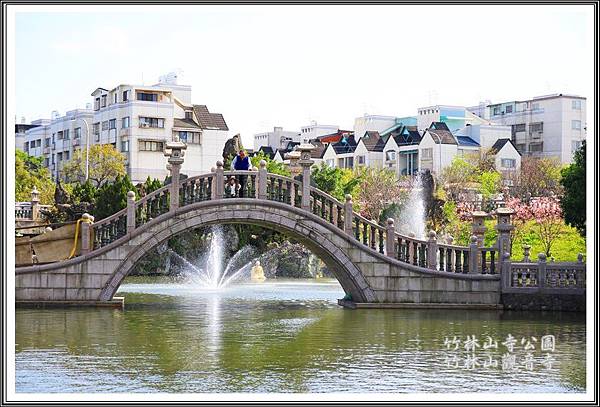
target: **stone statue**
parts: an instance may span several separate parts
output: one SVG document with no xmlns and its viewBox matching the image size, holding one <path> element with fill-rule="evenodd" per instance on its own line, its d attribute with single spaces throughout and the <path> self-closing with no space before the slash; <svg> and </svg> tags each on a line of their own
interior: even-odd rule
<svg viewBox="0 0 600 407">
<path fill-rule="evenodd" d="M 240 134 L 236 134 L 231 138 L 226 141 L 222 154 L 224 161 L 229 161 L 227 160 L 233 157 L 243 148 L 241 140 Z"/>
<path fill-rule="evenodd" d="M 257 260 L 251 270 L 251 280 L 257 282 L 261 282 L 265 280 L 266 278 L 264 274 L 264 271 L 258 260 Z"/>
</svg>

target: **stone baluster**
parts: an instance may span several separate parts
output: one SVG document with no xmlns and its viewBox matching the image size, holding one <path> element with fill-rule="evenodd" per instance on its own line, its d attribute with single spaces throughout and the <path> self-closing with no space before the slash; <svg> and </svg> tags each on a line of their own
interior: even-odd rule
<svg viewBox="0 0 600 407">
<path fill-rule="evenodd" d="M 431 230 L 429 233 L 429 237 L 427 245 L 427 262 L 428 268 L 433 270 L 437 270 L 437 259 L 438 245 L 435 231 Z"/>
<path fill-rule="evenodd" d="M 31 192 L 31 214 L 32 220 L 36 220 L 40 218 L 39 211 L 40 208 L 39 203 L 39 192 L 35 186 L 34 186 L 32 191 Z"/>
<path fill-rule="evenodd" d="M 416 264 L 415 259 L 415 254 L 416 256 L 414 242 L 412 238 L 415 238 L 415 234 L 412 232 L 409 233 L 409 238 L 411 238 L 407 241 L 408 249 L 408 256 L 407 263 L 412 264 Z"/>
<path fill-rule="evenodd" d="M 127 233 L 132 232 L 136 227 L 136 223 L 135 200 L 135 192 L 129 191 L 127 194 Z"/>
<path fill-rule="evenodd" d="M 386 228 L 386 253 L 388 257 L 396 258 L 395 249 L 395 227 L 393 218 L 388 218 Z"/>
<path fill-rule="evenodd" d="M 267 185 L 268 179 L 267 170 L 266 166 L 267 164 L 265 160 L 261 160 L 259 164 L 260 167 L 258 171 L 258 179 L 257 198 L 265 200 L 267 199 Z"/>
<path fill-rule="evenodd" d="M 216 175 L 215 183 L 215 187 L 213 191 L 213 199 L 223 199 L 224 189 L 224 171 L 223 164 L 220 160 L 216 162 L 217 167 L 215 171 Z"/>
<path fill-rule="evenodd" d="M 540 289 L 544 289 L 546 286 L 546 271 L 547 271 L 546 267 L 547 261 L 545 253 L 539 253 L 538 256 L 538 285 Z"/>
<path fill-rule="evenodd" d="M 470 237 L 469 254 L 469 274 L 478 274 L 480 265 L 479 264 L 479 252 L 478 237 L 474 235 Z"/>
<path fill-rule="evenodd" d="M 344 230 L 348 235 L 353 236 L 353 207 L 352 196 L 349 194 L 345 195 L 344 214 Z"/>
<path fill-rule="evenodd" d="M 81 241 L 81 255 L 87 254 L 93 250 L 93 245 L 92 226 L 94 217 L 86 213 L 82 214 L 82 222 L 80 223 Z"/>
</svg>

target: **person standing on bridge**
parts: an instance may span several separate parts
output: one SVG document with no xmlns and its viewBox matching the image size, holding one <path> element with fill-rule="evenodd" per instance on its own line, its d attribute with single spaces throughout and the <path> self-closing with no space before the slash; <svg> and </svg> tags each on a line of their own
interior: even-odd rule
<svg viewBox="0 0 600 407">
<path fill-rule="evenodd" d="M 248 171 L 250 168 L 250 161 L 246 154 L 244 150 L 240 150 L 236 156 L 233 160 L 231 164 L 232 170 L 239 171 Z M 244 197 L 246 193 L 247 175 L 240 175 L 236 177 L 240 185 L 239 190 L 239 197 Z"/>
</svg>

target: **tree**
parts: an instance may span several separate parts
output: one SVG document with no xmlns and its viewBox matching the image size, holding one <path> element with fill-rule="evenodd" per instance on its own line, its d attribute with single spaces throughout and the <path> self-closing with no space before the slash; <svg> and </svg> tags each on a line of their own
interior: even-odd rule
<svg viewBox="0 0 600 407">
<path fill-rule="evenodd" d="M 447 192 L 448 198 L 454 201 L 457 201 L 459 192 L 464 188 L 466 182 L 477 182 L 478 170 L 476 166 L 472 163 L 459 156 L 455 156 L 450 165 L 444 168 L 441 175 L 439 184 L 444 186 L 444 187 Z"/>
<path fill-rule="evenodd" d="M 99 220 L 109 216 L 123 209 L 127 206 L 127 192 L 132 191 L 137 192 L 135 187 L 131 182 L 128 176 L 119 176 L 111 183 L 105 183 L 98 191 L 94 215 L 98 221 Z M 136 192 L 136 198 L 138 197 Z"/>
<path fill-rule="evenodd" d="M 386 208 L 391 205 L 401 203 L 406 196 L 406 191 L 399 183 L 394 172 L 387 169 L 368 167 L 362 167 L 356 171 L 359 174 L 360 180 L 357 190 L 357 202 L 359 206 L 361 214 L 367 218 L 376 222 L 380 219 L 381 215 Z"/>
<path fill-rule="evenodd" d="M 558 199 L 554 197 L 542 197 L 533 199 L 529 202 L 524 202 L 517 198 L 513 198 L 507 202 L 507 206 L 515 210 L 514 218 L 515 223 L 523 225 L 530 220 L 534 220 L 534 231 L 539 237 L 542 242 L 546 256 L 551 256 L 551 250 L 554 243 L 564 232 L 564 223 L 562 217 L 562 211 Z"/>
<path fill-rule="evenodd" d="M 277 162 L 273 160 L 269 157 L 265 155 L 262 151 L 260 151 L 251 158 L 251 162 L 252 166 L 259 168 L 261 160 L 265 160 L 267 164 L 266 166 L 267 172 L 284 176 L 290 176 L 291 174 L 288 168 L 282 163 Z"/>
<path fill-rule="evenodd" d="M 54 192 L 55 186 L 50 173 L 47 168 L 45 168 L 41 157 L 36 157 L 30 156 L 26 153 L 20 150 L 15 150 L 15 201 L 20 202 L 29 202 L 31 199 L 31 193 L 34 187 L 40 192 L 40 203 L 47 205 L 54 203 Z"/>
<path fill-rule="evenodd" d="M 564 190 L 564 194 L 561 200 L 561 205 L 566 223 L 578 229 L 581 235 L 585 237 L 586 227 L 586 173 L 585 169 L 586 163 L 586 144 L 584 140 L 581 147 L 574 153 L 574 162 L 570 165 L 561 171 L 562 178 L 560 182 Z"/>
<path fill-rule="evenodd" d="M 313 167 L 311 174 L 311 183 L 314 182 L 315 186 L 321 190 L 331 195 L 337 199 L 343 202 L 345 201 L 345 195 L 348 194 L 355 195 L 357 187 L 360 182 L 360 176 L 348 169 L 334 168 L 328 166 L 324 163 L 322 163 L 318 166 Z"/>
<path fill-rule="evenodd" d="M 91 204 L 95 204 L 98 191 L 96 187 L 88 180 L 83 183 L 76 183 L 73 188 L 71 196 L 75 203 L 79 203 L 86 202 Z"/>
<path fill-rule="evenodd" d="M 126 174 L 125 161 L 125 157 L 110 144 L 94 145 L 89 148 L 89 179 L 94 182 L 96 187 L 101 187 L 106 183 Z M 77 180 L 81 181 L 85 179 L 86 157 L 86 149 L 79 149 L 74 152 L 72 159 L 64 165 L 62 172 L 65 177 L 70 180 Z"/>
<path fill-rule="evenodd" d="M 152 179 L 148 176 L 146 180 L 143 184 L 141 183 L 137 185 L 136 186 L 137 191 L 139 196 L 143 197 L 162 187 L 164 185 L 157 179 Z"/>
<path fill-rule="evenodd" d="M 522 157 L 520 173 L 517 177 L 513 193 L 519 196 L 523 199 L 528 199 L 532 197 L 538 197 L 556 195 L 560 195 L 562 191 L 560 182 L 561 176 L 561 164 L 559 160 L 552 158 Z"/>
</svg>

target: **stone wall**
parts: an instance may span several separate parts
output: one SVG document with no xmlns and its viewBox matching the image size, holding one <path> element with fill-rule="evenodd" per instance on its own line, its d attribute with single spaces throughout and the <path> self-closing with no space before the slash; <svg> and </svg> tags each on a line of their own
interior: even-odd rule
<svg viewBox="0 0 600 407">
<path fill-rule="evenodd" d="M 585 312 L 586 304 L 586 300 L 585 295 L 575 294 L 562 294 L 558 295 L 554 294 L 532 293 L 502 293 L 501 300 L 504 306 L 504 309 L 511 310 L 544 311 L 564 311 Z"/>
</svg>

